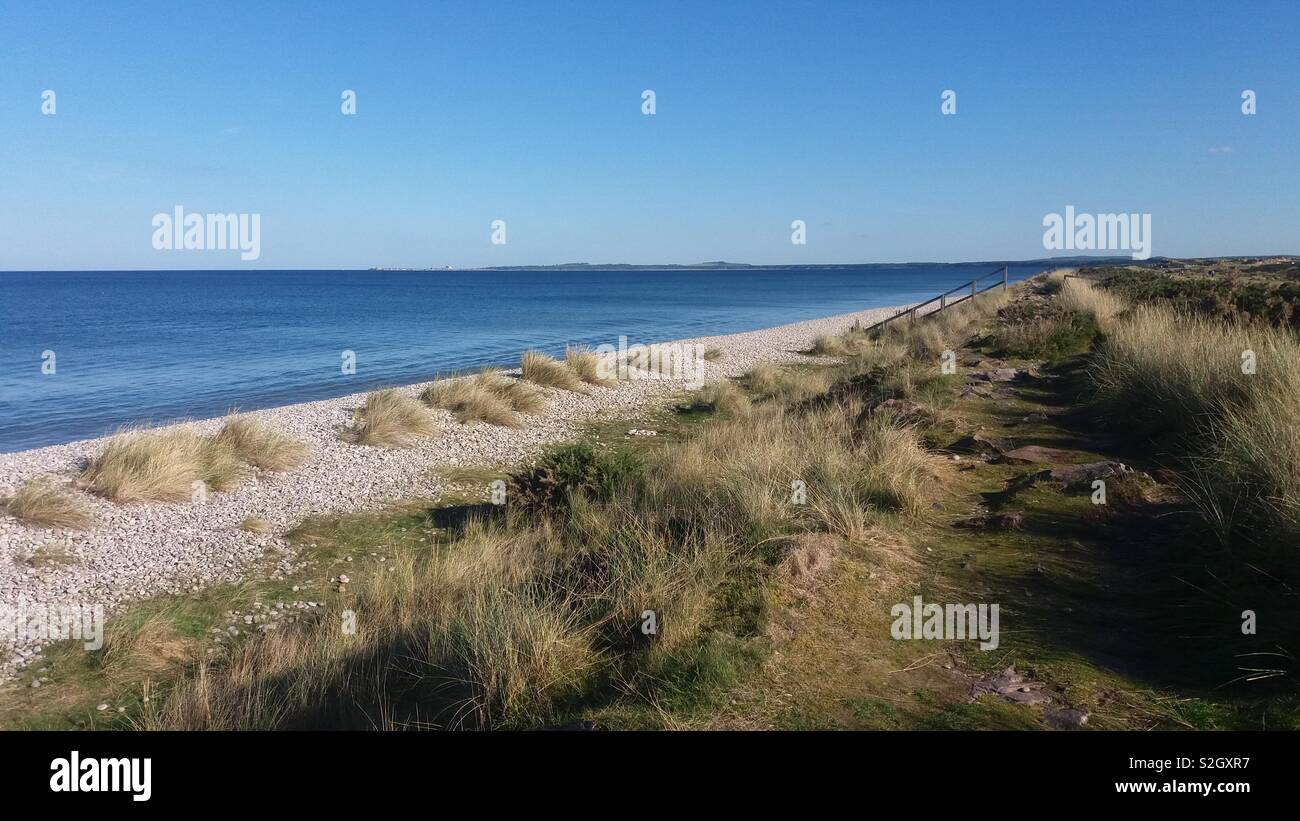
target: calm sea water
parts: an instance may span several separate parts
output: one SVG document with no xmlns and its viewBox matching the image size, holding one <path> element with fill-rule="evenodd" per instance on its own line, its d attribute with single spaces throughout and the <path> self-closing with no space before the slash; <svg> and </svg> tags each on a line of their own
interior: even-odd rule
<svg viewBox="0 0 1300 821">
<path fill-rule="evenodd" d="M 566 344 L 613 344 L 625 333 L 632 344 L 743 331 L 827 315 L 921 300 L 992 269 L 985 266 L 879 267 L 843 271 L 794 268 L 756 271 L 580 272 L 380 272 L 366 271 L 0 272 L 0 453 L 103 435 L 124 424 L 217 416 L 235 407 L 246 410 L 343 395 L 383 385 L 421 381 L 441 373 L 488 364 L 517 364 L 519 353 L 530 346 L 558 354 Z M 356 351 L 356 375 L 341 374 L 341 351 Z M 1011 266 L 1010 277 L 1018 281 L 1042 266 Z M 55 352 L 56 373 L 42 373 L 44 351 Z"/>
</svg>

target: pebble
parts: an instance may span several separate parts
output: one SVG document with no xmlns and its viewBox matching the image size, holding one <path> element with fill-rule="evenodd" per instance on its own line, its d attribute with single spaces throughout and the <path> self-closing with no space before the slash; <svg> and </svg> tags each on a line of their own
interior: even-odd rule
<svg viewBox="0 0 1300 821">
<path fill-rule="evenodd" d="M 587 394 L 545 389 L 551 405 L 543 415 L 529 416 L 523 429 L 456 423 L 449 412 L 437 411 L 442 426 L 436 434 L 399 450 L 350 445 L 339 437 L 365 393 L 250 412 L 249 416 L 308 445 L 312 453 L 301 467 L 286 474 L 260 474 L 233 491 L 209 494 L 207 504 L 116 504 L 84 493 L 96 525 L 76 535 L 30 526 L 0 514 L 0 606 L 35 600 L 102 604 L 109 613 L 129 601 L 170 593 L 199 592 L 214 585 L 239 581 L 270 551 L 285 551 L 286 559 L 273 573 L 280 578 L 301 566 L 288 543 L 276 536 L 251 540 L 237 525 L 253 515 L 265 519 L 275 533 L 287 532 L 305 517 L 375 510 L 400 499 L 436 497 L 448 487 L 438 470 L 447 466 L 520 463 L 539 453 L 547 446 L 576 436 L 590 419 L 632 417 L 643 408 L 672 399 L 685 387 L 683 381 L 652 378 L 626 380 L 611 388 L 593 387 Z M 881 308 L 737 334 L 679 341 L 722 350 L 721 360 L 704 363 L 704 377 L 712 381 L 742 374 L 759 362 L 810 362 L 795 351 L 808 349 L 817 336 L 845 331 L 856 321 L 867 324 L 895 312 L 896 308 Z M 0 486 L 13 488 L 45 474 L 71 475 L 108 445 L 109 436 L 0 455 Z M 20 561 L 42 545 L 74 540 L 76 561 L 37 570 Z M 0 658 L 0 680 L 29 663 L 40 644 L 21 641 Z M 210 436 L 221 428 L 221 418 L 170 425 Z M 405 387 L 414 396 L 428 383 Z"/>
</svg>

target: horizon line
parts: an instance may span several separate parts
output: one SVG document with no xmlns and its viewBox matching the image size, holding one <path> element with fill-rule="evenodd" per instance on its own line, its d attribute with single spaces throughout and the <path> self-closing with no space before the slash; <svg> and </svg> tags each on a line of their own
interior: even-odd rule
<svg viewBox="0 0 1300 821">
<path fill-rule="evenodd" d="M 242 267 L 184 268 L 148 267 L 116 268 L 0 269 L 0 273 L 43 273 L 202 272 L 260 271 L 264 272 L 351 271 L 395 272 L 540 271 L 573 268 L 607 269 L 616 268 L 632 268 L 644 270 L 707 269 L 725 266 L 738 269 L 835 268 L 903 266 L 995 265 L 1026 264 L 1074 261 L 1123 261 L 1127 264 L 1150 264 L 1166 261 L 1193 260 L 1273 258 L 1300 259 L 1300 253 L 1261 253 L 1181 257 L 1165 255 L 1154 256 L 1144 260 L 1135 260 L 1125 255 L 1077 255 L 1015 259 L 990 259 L 949 262 L 927 261 L 794 263 L 751 263 L 720 260 L 690 263 L 599 263 L 577 262 L 460 267 L 455 266 L 427 267 L 384 265 L 365 268 L 342 267 L 336 268 L 270 268 Z"/>
</svg>

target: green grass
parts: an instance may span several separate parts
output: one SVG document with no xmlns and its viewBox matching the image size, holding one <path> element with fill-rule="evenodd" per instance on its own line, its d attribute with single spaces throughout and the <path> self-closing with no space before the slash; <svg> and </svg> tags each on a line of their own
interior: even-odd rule
<svg viewBox="0 0 1300 821">
<path fill-rule="evenodd" d="M 514 473 L 506 507 L 471 504 L 426 511 L 421 535 L 376 568 L 370 556 L 407 514 L 308 521 L 292 535 L 312 562 L 312 588 L 326 587 L 332 607 L 348 606 L 363 617 L 361 633 L 340 635 L 331 609 L 317 622 L 248 637 L 195 656 L 192 632 L 173 609 L 124 632 L 147 636 L 147 647 L 167 648 L 152 674 L 168 679 L 167 691 L 125 714 L 147 728 L 357 726 L 381 708 L 380 727 L 410 726 L 413 720 L 438 726 L 536 726 L 583 714 L 662 723 L 702 721 L 725 693 L 757 668 L 769 645 L 763 633 L 780 546 L 758 535 L 836 526 L 815 506 L 806 511 L 790 507 L 788 469 L 807 476 L 815 494 L 841 481 L 854 488 L 842 503 L 868 505 L 873 515 L 914 508 L 917 477 L 896 468 L 925 458 L 908 432 L 880 421 L 855 432 L 845 426 L 858 412 L 829 407 L 797 409 L 772 401 L 755 417 L 732 421 L 715 406 L 661 419 L 665 438 L 607 437 L 593 429 L 584 440 L 548 451 L 536 464 Z M 113 645 L 130 649 L 104 655 L 126 670 L 141 670 L 151 654 L 133 639 Z M 659 629 L 649 637 L 639 630 L 646 610 L 657 613 Z M 413 679 L 407 671 L 413 658 L 433 674 Z M 807 372 L 782 378 L 807 393 Z M 211 631 L 212 608 L 194 621 Z M 128 625 L 146 611 L 133 610 L 117 624 Z M 834 447 L 819 456 L 809 445 L 813 441 Z M 608 420 L 605 434 L 629 422 Z"/>
<path fill-rule="evenodd" d="M 1005 308 L 1004 323 L 995 331 L 993 349 L 998 356 L 1026 359 L 1058 359 L 1085 352 L 1090 349 L 1101 332 L 1093 315 L 1060 308 L 1057 301 L 1036 304 L 1027 302 Z"/>
<path fill-rule="evenodd" d="M 1070 449 L 1069 463 L 1117 458 L 1153 473 L 1158 464 L 1078 411 L 1088 372 L 1076 359 L 1055 363 L 1051 378 L 1017 385 L 1011 398 L 960 397 L 961 377 L 939 373 L 933 345 L 954 343 L 962 361 L 992 356 L 1000 323 L 1032 323 L 1044 315 L 1001 299 L 946 316 L 933 330 L 917 322 L 887 339 L 856 340 L 840 365 L 756 370 L 733 386 L 674 397 L 675 409 L 635 418 L 600 418 L 579 439 L 524 466 L 450 471 L 447 478 L 478 486 L 511 474 L 506 508 L 485 504 L 474 486 L 459 498 L 372 515 L 312 519 L 290 534 L 309 565 L 290 579 L 265 576 L 249 583 L 131 605 L 114 623 L 111 645 L 100 656 L 54 648 L 49 686 L 7 694 L 0 715 L 6 725 L 196 727 L 533 727 L 587 720 L 608 728 L 1042 729 L 1042 712 L 987 695 L 970 700 L 971 684 L 1013 665 L 1051 694 L 1054 705 L 1088 709 L 1093 729 L 1300 727 L 1293 673 L 1265 682 L 1238 682 L 1243 655 L 1281 642 L 1297 613 L 1284 588 L 1216 547 L 1175 483 L 1138 478 L 1113 482 L 1107 506 L 1093 506 L 1086 491 L 1024 481 L 1039 466 L 972 459 L 950 462 L 930 453 L 977 429 L 1014 442 Z M 888 636 L 889 605 L 918 593 L 930 602 L 997 602 L 1003 605 L 1001 647 L 985 654 L 966 642 L 895 642 Z M 225 612 L 289 598 L 324 600 L 320 618 L 283 632 L 239 637 L 210 655 L 210 629 L 226 624 Z M 957 528 L 978 508 L 1024 514 L 1018 529 Z M 1241 637 L 1238 600 L 1251 602 L 1270 631 Z M 363 615 L 358 637 L 340 638 L 336 622 L 345 607 Z M 920 404 L 905 415 L 876 411 L 874 403 L 891 396 Z M 815 546 L 820 552 L 815 574 L 794 560 Z M 659 615 L 654 637 L 640 631 L 645 609 Z M 790 501 L 792 479 L 806 484 L 808 504 Z M 86 716 L 110 697 L 123 714 Z M 630 428 L 655 429 L 656 437 L 628 436 Z"/>
<path fill-rule="evenodd" d="M 1116 729 L 1216 729 L 1300 726 L 1300 703 L 1286 677 L 1270 682 L 1237 682 L 1245 653 L 1271 649 L 1270 644 L 1295 633 L 1300 613 L 1277 584 L 1250 570 L 1247 563 L 1221 553 L 1176 489 L 1142 480 L 1111 483 L 1107 506 L 1092 505 L 1088 489 L 1065 491 L 1046 483 L 1019 487 L 1014 480 L 1034 467 L 975 463 L 960 475 L 969 492 L 993 510 L 1021 510 L 1025 516 L 1022 530 L 1008 532 L 938 528 L 924 535 L 944 586 L 955 585 L 954 600 L 967 601 L 978 590 L 988 600 L 1004 602 L 1002 644 L 996 654 L 966 652 L 962 656 L 978 675 L 992 674 L 1010 662 L 1035 671 L 1066 703 L 1092 711 L 1091 727 Z M 1052 415 L 1043 421 L 1016 426 L 1016 442 L 1079 450 L 1082 462 L 1116 458 L 1148 469 L 1141 456 L 1114 450 L 1123 440 L 1102 440 L 1086 415 Z M 992 429 L 1029 410 L 1053 411 L 1087 388 L 1078 367 L 1024 397 L 1014 408 L 1002 408 L 996 400 L 963 399 L 963 419 L 968 425 Z M 1225 605 L 1225 597 L 1269 610 L 1275 628 L 1268 637 L 1247 637 L 1240 634 L 1240 609 Z"/>
<path fill-rule="evenodd" d="M 1300 263 L 1293 261 L 1273 265 L 1247 261 L 1217 261 L 1195 264 L 1176 271 L 1163 271 L 1146 268 L 1104 268 L 1086 269 L 1082 273 L 1094 280 L 1107 282 L 1109 289 L 1123 296 L 1133 304 L 1159 305 L 1185 313 L 1227 321 L 1264 323 L 1276 327 L 1300 328 Z"/>
<path fill-rule="evenodd" d="M 158 596 L 130 604 L 109 617 L 104 649 L 88 653 L 78 641 L 57 642 L 44 650 L 44 659 L 7 690 L 0 690 L 0 729 L 129 729 L 135 727 L 169 695 L 176 681 L 201 661 L 219 659 L 250 638 L 241 619 L 235 622 L 241 633 L 217 645 L 210 630 L 229 626 L 228 611 L 254 612 L 254 604 L 312 600 L 327 603 L 311 612 L 335 620 L 347 599 L 328 580 L 343 571 L 358 585 L 385 571 L 390 561 L 403 552 L 430 552 L 445 531 L 433 525 L 426 509 L 310 520 L 288 535 L 308 567 L 293 577 L 276 577 L 277 554 L 273 553 L 241 583 L 215 585 L 197 592 Z M 39 688 L 30 688 L 30 679 L 40 674 L 50 679 Z M 95 707 L 104 702 L 112 708 L 102 712 Z"/>
</svg>

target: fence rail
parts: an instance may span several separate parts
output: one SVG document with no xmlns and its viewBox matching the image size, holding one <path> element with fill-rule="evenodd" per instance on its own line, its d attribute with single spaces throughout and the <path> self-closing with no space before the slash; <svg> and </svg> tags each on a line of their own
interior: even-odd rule
<svg viewBox="0 0 1300 821">
<path fill-rule="evenodd" d="M 938 302 L 940 306 L 930 313 L 936 313 L 975 297 L 980 294 L 999 287 L 1005 290 L 1008 286 L 1008 266 L 1002 266 L 1001 268 L 981 276 L 947 291 L 926 301 L 912 306 L 862 329 L 855 322 L 855 329 L 867 332 L 882 328 L 892 321 L 904 317 L 916 319 L 918 310 Z M 991 277 L 999 277 L 991 284 L 981 286 L 980 284 Z M 949 299 L 949 297 L 958 293 L 962 295 L 956 299 Z"/>
</svg>

